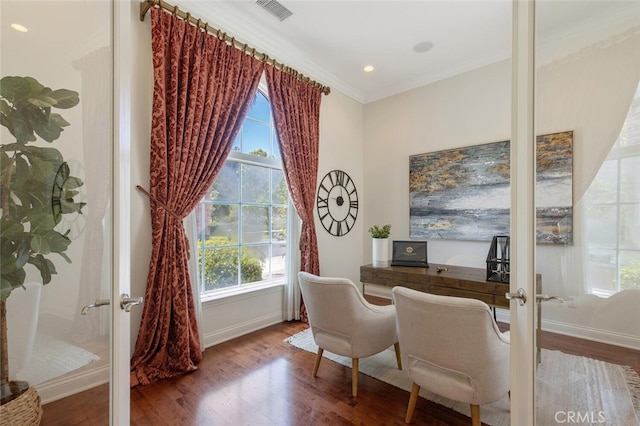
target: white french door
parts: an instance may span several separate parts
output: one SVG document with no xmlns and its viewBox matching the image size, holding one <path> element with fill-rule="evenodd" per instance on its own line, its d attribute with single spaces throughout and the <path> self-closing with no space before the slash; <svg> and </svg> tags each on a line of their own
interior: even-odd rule
<svg viewBox="0 0 640 426">
<path fill-rule="evenodd" d="M 130 204 L 131 130 L 131 86 L 132 82 L 131 67 L 130 28 L 135 18 L 132 13 L 131 3 L 127 1 L 111 0 L 113 4 L 114 83 L 113 87 L 114 103 L 113 123 L 114 133 L 114 233 L 114 276 L 111 297 L 112 318 L 110 386 L 110 425 L 128 425 L 130 417 L 130 316 L 125 297 L 130 295 L 131 303 L 136 303 L 140 295 L 131 295 L 130 288 Z M 139 306 L 132 309 L 142 309 Z"/>
<path fill-rule="evenodd" d="M 624 122 L 637 122 L 638 112 L 631 107 L 640 79 L 640 3 L 633 1 L 596 2 L 592 1 L 559 2 L 515 0 L 513 6 L 512 160 L 512 196 L 511 200 L 512 268 L 510 290 L 513 294 L 521 287 L 527 295 L 527 303 L 511 302 L 511 424 L 520 425 L 577 423 L 582 424 L 631 424 L 635 418 L 632 405 L 628 411 L 622 397 L 627 395 L 593 376 L 590 385 L 575 378 L 594 374 L 595 369 L 586 373 L 580 369 L 572 372 L 570 356 L 553 356 L 555 376 L 549 384 L 540 374 L 551 357 L 544 354 L 539 365 L 536 353 L 538 314 L 534 275 L 542 274 L 542 293 L 564 298 L 566 303 L 542 302 L 542 326 L 555 327 L 552 331 L 625 346 L 636 344 L 638 337 L 624 312 L 638 312 L 632 298 L 618 297 L 610 304 L 604 294 L 591 294 L 591 288 L 614 288 L 619 291 L 634 287 L 633 283 L 623 281 L 624 270 L 631 270 L 640 250 L 638 239 L 623 226 L 626 220 L 637 224 L 637 214 L 633 209 L 638 195 L 619 195 L 624 188 L 637 188 L 638 176 L 630 152 L 640 138 L 625 130 Z M 571 218 L 558 222 L 554 231 L 558 234 L 569 231 L 572 237 L 566 245 L 536 244 L 536 212 L 546 207 L 544 194 L 536 194 L 536 167 L 542 168 L 536 161 L 536 136 L 571 130 L 573 163 L 569 198 L 573 210 Z M 620 159 L 617 172 L 596 176 L 615 142 L 627 156 Z M 589 188 L 595 184 L 599 199 L 610 203 L 598 210 L 585 208 Z M 594 382 L 602 392 L 599 397 L 588 389 Z M 577 393 L 590 395 L 588 401 L 572 396 Z M 600 356 L 607 357 L 606 351 L 600 349 Z"/>
<path fill-rule="evenodd" d="M 516 293 L 520 287 L 529 295 L 528 300 L 521 305 L 519 300 L 512 300 L 510 311 L 511 349 L 510 367 L 511 379 L 511 425 L 535 425 L 535 234 L 534 226 L 535 210 L 534 193 L 535 171 L 534 116 L 534 1 L 513 0 L 512 43 L 512 86 L 511 189 L 511 268 L 510 293 Z"/>
<path fill-rule="evenodd" d="M 16 288 L 7 301 L 8 309 L 21 317 L 8 318 L 10 355 L 10 378 L 27 381 L 35 386 L 44 404 L 100 383 L 110 381 L 109 410 L 100 416 L 115 425 L 129 424 L 129 407 L 130 313 L 121 306 L 122 294 L 129 294 L 129 259 L 130 115 L 129 101 L 131 89 L 129 34 L 132 21 L 132 2 L 113 0 L 32 1 L 0 1 L 0 14 L 2 27 L 0 77 L 21 77 L 13 81 L 36 81 L 44 87 L 77 93 L 79 101 L 74 105 L 54 105 L 48 110 L 64 128 L 60 135 L 47 142 L 46 131 L 36 131 L 36 140 L 27 144 L 57 149 L 69 168 L 69 174 L 83 181 L 73 201 L 85 203 L 81 214 L 64 214 L 56 230 L 71 240 L 65 258 L 54 253 L 46 255 L 57 268 L 49 284 L 43 285 L 38 270 L 25 268 L 27 289 Z M 0 143 L 10 145 L 17 140 L 4 124 L 0 136 Z M 43 102 L 49 102 L 45 92 Z"/>
</svg>

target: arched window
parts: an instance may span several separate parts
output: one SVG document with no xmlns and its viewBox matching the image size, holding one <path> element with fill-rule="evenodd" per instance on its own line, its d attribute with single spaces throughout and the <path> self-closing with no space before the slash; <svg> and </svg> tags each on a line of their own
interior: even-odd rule
<svg viewBox="0 0 640 426">
<path fill-rule="evenodd" d="M 203 297 L 250 286 L 260 286 L 286 282 L 287 211 L 288 193 L 283 172 L 269 100 L 261 90 L 256 93 L 252 106 L 234 143 L 233 149 L 215 182 L 196 210 L 198 282 Z"/>
</svg>

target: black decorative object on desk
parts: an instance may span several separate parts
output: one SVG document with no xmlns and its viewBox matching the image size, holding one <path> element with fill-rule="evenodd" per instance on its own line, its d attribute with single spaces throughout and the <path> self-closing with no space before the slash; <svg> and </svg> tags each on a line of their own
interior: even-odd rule
<svg viewBox="0 0 640 426">
<path fill-rule="evenodd" d="M 510 254 L 510 241 L 509 236 L 494 236 L 490 247 L 486 262 L 487 264 L 487 281 L 492 281 L 496 282 L 509 283 L 510 268 L 509 264 Z"/>
</svg>

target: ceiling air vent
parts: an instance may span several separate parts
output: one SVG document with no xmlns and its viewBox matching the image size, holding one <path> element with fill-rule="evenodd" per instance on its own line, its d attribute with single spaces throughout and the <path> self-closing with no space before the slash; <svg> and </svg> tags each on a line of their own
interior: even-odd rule
<svg viewBox="0 0 640 426">
<path fill-rule="evenodd" d="M 256 3 L 258 5 L 281 21 L 282 21 L 292 15 L 292 12 L 276 0 L 257 0 Z"/>
</svg>

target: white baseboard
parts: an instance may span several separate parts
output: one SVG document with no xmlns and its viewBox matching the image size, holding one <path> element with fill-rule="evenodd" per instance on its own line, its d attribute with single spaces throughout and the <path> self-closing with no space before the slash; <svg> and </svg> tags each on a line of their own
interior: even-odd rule
<svg viewBox="0 0 640 426">
<path fill-rule="evenodd" d="M 44 384 L 35 386 L 41 399 L 42 404 L 49 403 L 95 387 L 109 382 L 110 370 L 108 364 L 104 366 L 77 374 L 73 374 L 57 380 L 52 380 Z"/>
<path fill-rule="evenodd" d="M 635 350 L 640 350 L 640 338 L 637 336 L 627 335 L 610 331 L 596 329 L 589 327 L 560 322 L 552 320 L 546 320 L 542 318 L 542 329 L 550 332 L 580 338 L 627 348 Z"/>
<path fill-rule="evenodd" d="M 542 321 L 542 330 L 558 334 L 604 343 L 636 350 L 640 350 L 640 337 L 618 333 L 612 331 L 597 329 L 591 327 L 547 319 L 543 316 Z M 510 315 L 508 310 L 504 309 L 498 309 L 496 315 L 498 322 L 510 323 Z"/>
</svg>

